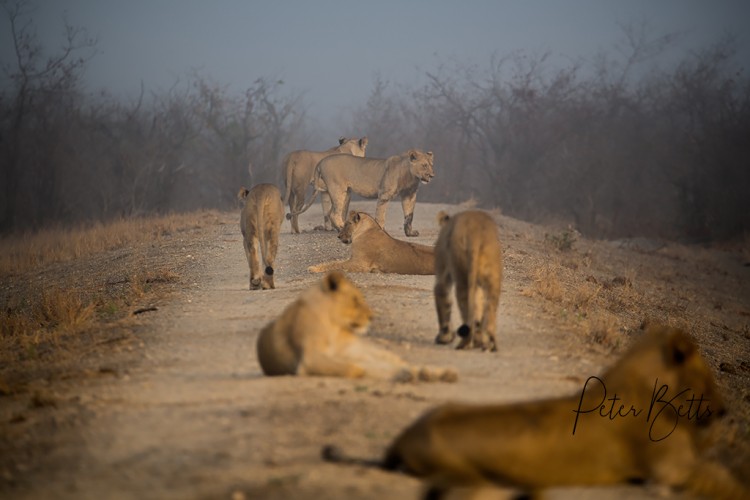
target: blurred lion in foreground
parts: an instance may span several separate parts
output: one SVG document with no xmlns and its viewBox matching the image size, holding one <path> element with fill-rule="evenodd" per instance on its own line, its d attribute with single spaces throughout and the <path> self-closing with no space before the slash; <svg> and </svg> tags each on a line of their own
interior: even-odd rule
<svg viewBox="0 0 750 500">
<path fill-rule="evenodd" d="M 589 377 L 581 392 L 562 398 L 510 404 L 486 405 L 446 404 L 428 412 L 405 429 L 389 447 L 382 462 L 348 458 L 332 445 L 323 448 L 323 458 L 333 462 L 376 465 L 388 470 L 400 470 L 427 480 L 429 498 L 440 498 L 454 488 L 472 488 L 494 485 L 516 488 L 530 494 L 549 487 L 655 483 L 713 498 L 733 499 L 750 498 L 746 489 L 721 464 L 700 457 L 708 445 L 704 431 L 726 411 L 710 370 L 692 339 L 682 330 L 661 326 L 651 328 L 620 360 L 600 377 Z"/>
</svg>

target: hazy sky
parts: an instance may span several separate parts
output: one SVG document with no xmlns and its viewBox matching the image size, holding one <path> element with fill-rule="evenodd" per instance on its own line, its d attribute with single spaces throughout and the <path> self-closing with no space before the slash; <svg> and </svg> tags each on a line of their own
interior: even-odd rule
<svg viewBox="0 0 750 500">
<path fill-rule="evenodd" d="M 137 95 L 142 80 L 148 89 L 167 88 L 193 68 L 217 82 L 231 84 L 233 90 L 243 90 L 259 77 L 282 79 L 288 92 L 303 93 L 311 118 L 327 118 L 367 99 L 376 75 L 395 83 L 412 83 L 439 63 L 456 61 L 486 65 L 493 53 L 504 54 L 523 49 L 535 54 L 547 51 L 574 59 L 589 58 L 599 51 L 609 49 L 623 36 L 618 23 L 647 21 L 654 34 L 685 31 L 681 49 L 702 46 L 719 39 L 724 32 L 736 33 L 746 61 L 750 59 L 750 0 L 472 0 L 450 1 L 371 0 L 245 1 L 213 0 L 39 0 L 35 18 L 38 33 L 48 47 L 58 47 L 61 42 L 63 12 L 71 24 L 87 28 L 98 40 L 98 54 L 89 63 L 86 80 L 90 90 L 106 87 L 117 94 Z M 10 41 L 6 20 L 0 26 L 1 58 L 8 61 Z"/>
</svg>

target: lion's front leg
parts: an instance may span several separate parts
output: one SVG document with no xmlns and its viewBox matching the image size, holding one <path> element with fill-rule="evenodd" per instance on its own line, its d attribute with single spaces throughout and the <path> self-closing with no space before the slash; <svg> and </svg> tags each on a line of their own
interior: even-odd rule
<svg viewBox="0 0 750 500">
<path fill-rule="evenodd" d="M 340 270 L 350 272 L 370 272 L 371 270 L 369 267 L 358 264 L 349 259 L 344 261 L 331 261 L 308 267 L 308 271 L 312 273 L 320 273 L 335 270 Z"/>
<path fill-rule="evenodd" d="M 404 215 L 404 227 L 405 235 L 409 237 L 414 237 L 419 236 L 419 232 L 412 229 L 413 214 L 416 202 L 416 191 L 408 195 L 403 196 L 401 201 Z"/>
<path fill-rule="evenodd" d="M 329 191 L 330 198 L 332 205 L 330 212 L 330 222 L 335 230 L 340 231 L 344 227 L 343 211 L 348 205 L 347 197 L 349 196 L 347 191 L 335 193 L 330 190 Z"/>
</svg>

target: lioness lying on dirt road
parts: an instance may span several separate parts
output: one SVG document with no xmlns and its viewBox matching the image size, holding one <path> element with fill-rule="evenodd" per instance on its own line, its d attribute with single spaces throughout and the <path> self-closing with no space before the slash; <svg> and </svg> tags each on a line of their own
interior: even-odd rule
<svg viewBox="0 0 750 500">
<path fill-rule="evenodd" d="M 402 382 L 419 380 L 453 382 L 457 380 L 457 373 L 451 369 L 411 366 L 399 357 L 358 336 L 366 332 L 372 319 L 372 313 L 360 290 L 340 272 L 335 271 L 328 274 L 317 284 L 302 294 L 282 312 L 281 316 L 264 327 L 260 333 L 257 343 L 257 358 L 265 375 L 283 375 L 334 376 L 350 378 L 372 377 Z"/>
<path fill-rule="evenodd" d="M 431 410 L 402 432 L 389 447 L 380 466 L 389 470 L 400 470 L 426 479 L 431 487 L 430 498 L 436 498 L 453 487 L 496 485 L 519 488 L 529 492 L 555 486 L 630 484 L 650 481 L 714 498 L 750 498 L 746 489 L 719 463 L 700 458 L 706 444 L 700 434 L 726 411 L 710 370 L 692 339 L 682 330 L 661 326 L 650 328 L 617 363 L 599 377 L 589 377 L 581 391 L 564 398 L 500 405 L 447 404 Z M 346 458 L 333 446 L 323 448 L 323 458 L 336 462 L 374 464 L 365 460 Z"/>
<path fill-rule="evenodd" d="M 338 237 L 344 244 L 351 244 L 352 250 L 351 258 L 344 261 L 334 261 L 311 266 L 307 269 L 311 272 L 325 272 L 336 269 L 351 272 L 374 272 L 404 274 L 425 275 L 434 274 L 434 248 L 429 246 L 411 243 L 395 239 L 385 232 L 378 222 L 365 212 L 351 211 L 345 224 Z"/>
</svg>

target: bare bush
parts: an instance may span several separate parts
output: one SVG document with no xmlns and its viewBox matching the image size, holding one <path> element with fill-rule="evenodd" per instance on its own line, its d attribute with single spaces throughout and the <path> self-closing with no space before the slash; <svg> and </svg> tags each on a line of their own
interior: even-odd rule
<svg viewBox="0 0 750 500">
<path fill-rule="evenodd" d="M 646 27 L 623 26 L 624 40 L 614 56 L 602 54 L 590 68 L 574 62 L 563 68 L 553 64 L 548 53 L 533 57 L 522 52 L 493 58 L 488 68 L 454 65 L 426 73 L 426 84 L 417 90 L 386 94 L 383 83 L 377 79 L 369 105 L 360 112 L 371 131 L 387 130 L 371 142 L 386 150 L 404 137 L 436 152 L 436 178 L 423 197 L 455 202 L 474 196 L 484 207 L 500 207 L 506 214 L 536 222 L 567 222 L 587 236 L 610 238 L 643 236 L 702 241 L 740 237 L 750 229 L 750 198 L 746 195 L 750 182 L 750 145 L 745 137 L 750 129 L 750 82 L 735 61 L 734 40 L 730 37 L 701 52 L 691 54 L 672 70 L 658 70 L 645 67 L 680 38 L 674 34 L 649 38 Z M 398 120 L 392 110 L 399 109 Z"/>
<path fill-rule="evenodd" d="M 3 183 L 0 192 L 0 232 L 10 232 L 51 224 L 95 220 L 208 207 L 230 207 L 238 186 L 262 182 L 277 182 L 279 160 L 302 128 L 305 114 L 298 97 L 281 95 L 282 82 L 260 77 L 238 95 L 200 75 L 193 74 L 166 90 L 147 92 L 144 87 L 134 103 L 122 102 L 104 93 L 85 96 L 79 79 L 88 59 L 94 54 L 96 42 L 83 30 L 66 25 L 66 37 L 61 52 L 44 60 L 31 20 L 32 8 L 26 1 L 2 4 L 12 29 L 16 61 L 2 69 L 10 85 L 0 91 L 0 157 Z"/>
</svg>

